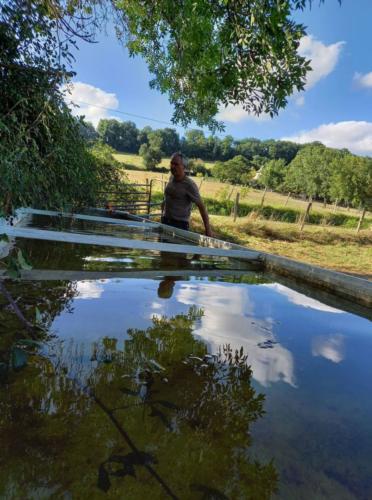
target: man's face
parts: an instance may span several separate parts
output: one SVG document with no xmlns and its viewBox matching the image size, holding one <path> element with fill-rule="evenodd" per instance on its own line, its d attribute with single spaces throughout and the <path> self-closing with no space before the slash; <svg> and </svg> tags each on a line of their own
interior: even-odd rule
<svg viewBox="0 0 372 500">
<path fill-rule="evenodd" d="M 171 172 L 175 179 L 176 180 L 182 180 L 185 175 L 184 165 L 183 164 L 182 160 L 178 155 L 174 155 L 171 159 L 170 164 L 170 168 Z"/>
</svg>

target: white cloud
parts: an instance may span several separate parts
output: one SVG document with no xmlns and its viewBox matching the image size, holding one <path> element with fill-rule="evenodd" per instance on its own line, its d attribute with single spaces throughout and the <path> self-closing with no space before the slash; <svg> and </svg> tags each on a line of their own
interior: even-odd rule
<svg viewBox="0 0 372 500">
<path fill-rule="evenodd" d="M 311 35 L 306 35 L 301 39 L 298 51 L 300 55 L 311 61 L 310 65 L 312 69 L 307 75 L 307 79 L 305 87 L 305 92 L 313 87 L 322 79 L 329 75 L 335 68 L 339 59 L 342 47 L 346 43 L 341 41 L 333 44 L 327 45 L 316 39 Z M 303 106 L 305 101 L 303 93 L 300 94 L 296 92 L 293 96 L 294 101 L 297 106 Z"/>
<path fill-rule="evenodd" d="M 77 295 L 75 296 L 75 300 L 82 299 L 96 299 L 100 298 L 104 290 L 104 285 L 94 281 L 88 282 L 90 281 L 79 281 L 77 284 Z"/>
<path fill-rule="evenodd" d="M 229 287 L 215 283 L 201 284 L 184 283 L 177 291 L 177 301 L 189 305 L 197 304 L 204 310 L 204 314 L 193 333 L 198 336 L 209 345 L 210 352 L 216 352 L 221 345 L 229 344 L 233 350 L 243 347 L 244 353 L 248 355 L 248 362 L 252 369 L 254 379 L 264 386 L 268 386 L 273 383 L 282 381 L 296 388 L 294 369 L 294 361 L 291 352 L 281 345 L 277 343 L 273 349 L 263 349 L 257 345 L 266 340 L 275 340 L 272 319 L 257 319 L 254 314 L 254 305 L 251 301 L 246 287 L 230 285 Z"/>
<path fill-rule="evenodd" d="M 231 105 L 231 104 L 219 111 L 217 118 L 221 120 L 236 123 L 245 120 L 249 120 L 259 122 L 267 121 L 270 120 L 270 115 L 265 113 L 258 116 L 254 114 L 250 113 L 243 109 L 243 105 Z"/>
<path fill-rule="evenodd" d="M 343 313 L 343 311 L 326 305 L 312 298 L 297 292 L 283 285 L 274 283 L 275 284 L 264 284 L 261 286 L 265 287 L 270 288 L 281 294 L 286 296 L 291 303 L 304 307 L 331 313 Z"/>
<path fill-rule="evenodd" d="M 354 78 L 354 82 L 360 87 L 368 88 L 372 88 L 372 72 L 370 72 L 364 75 L 360 73 L 355 73 Z"/>
<path fill-rule="evenodd" d="M 320 356 L 325 358 L 335 363 L 338 363 L 344 359 L 344 336 L 340 334 L 335 334 L 327 337 L 325 336 L 317 336 L 313 338 L 312 345 L 312 352 L 313 356 Z"/>
<path fill-rule="evenodd" d="M 327 45 L 323 44 L 322 42 L 317 40 L 311 35 L 307 35 L 301 39 L 298 51 L 299 54 L 304 57 L 311 60 L 310 64 L 312 69 L 307 76 L 307 80 L 305 89 L 308 90 L 314 86 L 317 82 L 330 74 L 334 69 L 338 61 L 340 55 L 341 49 L 345 42 L 341 41 L 333 44 Z"/>
<path fill-rule="evenodd" d="M 119 105 L 119 101 L 114 93 L 109 93 L 97 87 L 81 82 L 75 82 L 64 88 L 69 91 L 65 95 L 65 99 L 71 109 L 73 114 L 77 116 L 84 115 L 86 120 L 92 122 L 95 127 L 101 118 L 109 118 L 109 111 L 103 108 L 117 109 Z M 78 106 L 78 107 L 72 105 L 71 101 Z"/>
<path fill-rule="evenodd" d="M 305 101 L 305 97 L 301 94 L 302 95 L 297 95 L 295 98 L 295 104 L 300 107 L 302 107 L 304 105 Z"/>
<path fill-rule="evenodd" d="M 287 137 L 283 137 L 282 140 L 287 140 L 299 143 L 303 143 L 319 141 L 329 147 L 338 148 L 348 148 L 352 153 L 372 155 L 372 122 L 360 121 L 342 121 L 342 122 L 323 124 L 313 129 L 306 131 L 302 131 L 295 135 Z"/>
</svg>

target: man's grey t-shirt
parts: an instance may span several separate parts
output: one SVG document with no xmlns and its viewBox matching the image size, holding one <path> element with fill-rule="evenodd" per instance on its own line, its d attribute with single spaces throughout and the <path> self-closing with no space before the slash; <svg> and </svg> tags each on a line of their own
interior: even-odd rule
<svg viewBox="0 0 372 500">
<path fill-rule="evenodd" d="M 164 214 L 166 218 L 182 221 L 188 221 L 190 216 L 192 203 L 197 203 L 201 201 L 199 190 L 195 182 L 186 176 L 180 181 L 176 181 L 172 174 L 165 188 L 165 210 Z"/>
</svg>

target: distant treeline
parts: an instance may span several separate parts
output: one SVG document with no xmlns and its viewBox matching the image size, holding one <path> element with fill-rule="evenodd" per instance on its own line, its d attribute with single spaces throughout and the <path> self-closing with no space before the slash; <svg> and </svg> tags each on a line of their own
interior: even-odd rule
<svg viewBox="0 0 372 500">
<path fill-rule="evenodd" d="M 251 138 L 236 140 L 230 134 L 222 138 L 211 135 L 206 137 L 202 130 L 187 130 L 184 137 L 180 137 L 176 130 L 171 128 L 153 129 L 148 126 L 140 129 L 131 121 L 124 122 L 113 119 L 101 119 L 96 130 L 93 125 L 88 123 L 82 133 L 89 139 L 94 140 L 98 138 L 120 152 L 139 154 L 141 146 L 145 144 L 153 148 L 160 149 L 162 156 L 169 156 L 176 151 L 180 150 L 190 158 L 199 158 L 205 161 L 227 161 L 238 155 L 242 155 L 249 160 L 259 157 L 267 159 L 282 159 L 288 164 L 294 157 L 302 146 L 288 141 L 262 140 Z"/>
<path fill-rule="evenodd" d="M 351 154 L 348 150 L 328 148 L 319 142 L 301 145 L 287 141 L 263 140 L 252 138 L 236 140 L 231 135 L 221 138 L 211 135 L 206 137 L 202 130 L 188 130 L 182 138 L 173 128 L 155 129 L 148 127 L 139 130 L 132 121 L 123 122 L 113 119 L 104 119 L 99 122 L 97 130 L 90 123 L 84 126 L 82 132 L 87 139 L 104 143 L 121 152 L 140 154 L 147 169 L 154 169 L 163 156 L 168 156 L 179 149 L 190 158 L 190 170 L 193 175 L 212 176 L 224 182 L 243 185 L 254 185 L 276 191 L 301 195 L 328 202 L 335 202 L 349 206 L 371 208 L 372 204 L 372 159 Z M 213 169 L 206 167 L 204 161 L 215 161 Z"/>
</svg>

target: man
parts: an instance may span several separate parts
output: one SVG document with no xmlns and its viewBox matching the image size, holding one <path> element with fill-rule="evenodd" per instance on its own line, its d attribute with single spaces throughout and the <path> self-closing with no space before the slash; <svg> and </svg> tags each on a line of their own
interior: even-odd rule
<svg viewBox="0 0 372 500">
<path fill-rule="evenodd" d="M 204 224 L 206 236 L 212 236 L 212 232 L 210 227 L 208 214 L 204 204 L 200 196 L 199 190 L 195 182 L 186 175 L 185 168 L 185 161 L 182 153 L 174 153 L 171 158 L 170 164 L 171 176 L 165 188 L 165 198 L 162 207 L 162 223 L 181 229 L 189 230 L 189 222 L 191 211 L 192 203 L 196 204 L 198 208 Z"/>
</svg>

